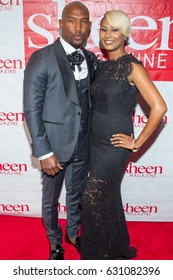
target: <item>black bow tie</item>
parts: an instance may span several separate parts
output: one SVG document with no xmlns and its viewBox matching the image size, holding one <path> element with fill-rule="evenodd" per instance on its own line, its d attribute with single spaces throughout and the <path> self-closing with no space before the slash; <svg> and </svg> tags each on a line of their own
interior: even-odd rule
<svg viewBox="0 0 173 280">
<path fill-rule="evenodd" d="M 68 55 L 67 56 L 67 57 L 70 63 L 71 67 L 74 72 L 75 68 L 75 65 L 77 65 L 80 72 L 82 70 L 81 66 L 80 66 L 85 59 L 85 58 L 82 54 L 77 51 L 76 51 L 72 53 Z"/>
</svg>

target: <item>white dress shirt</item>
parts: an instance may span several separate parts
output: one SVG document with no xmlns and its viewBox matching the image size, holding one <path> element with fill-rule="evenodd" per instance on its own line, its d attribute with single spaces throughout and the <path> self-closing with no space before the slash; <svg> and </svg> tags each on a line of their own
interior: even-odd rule
<svg viewBox="0 0 173 280">
<path fill-rule="evenodd" d="M 73 71 L 75 79 L 76 80 L 80 80 L 86 78 L 88 74 L 88 71 L 86 59 L 85 59 L 80 66 L 81 66 L 82 69 L 80 73 L 79 70 L 77 66 L 76 64 L 75 66 L 75 71 Z M 61 36 L 60 41 L 67 55 L 72 53 L 76 51 L 76 50 L 82 54 L 84 56 L 83 52 L 82 52 L 81 48 L 77 49 L 76 49 L 68 43 L 67 43 Z"/>
</svg>

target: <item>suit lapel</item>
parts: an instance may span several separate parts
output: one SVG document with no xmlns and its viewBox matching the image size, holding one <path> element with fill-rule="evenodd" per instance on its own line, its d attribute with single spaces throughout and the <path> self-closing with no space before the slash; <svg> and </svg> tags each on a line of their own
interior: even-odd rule
<svg viewBox="0 0 173 280">
<path fill-rule="evenodd" d="M 83 47 L 82 50 L 85 56 L 87 62 L 88 70 L 88 78 L 87 76 L 88 80 L 88 92 L 89 104 L 89 108 L 91 108 L 91 100 L 90 91 L 91 77 L 91 67 L 90 62 L 91 64 L 90 58 L 87 52 Z"/>
<path fill-rule="evenodd" d="M 67 96 L 71 101 L 72 102 L 79 106 L 80 106 L 78 95 L 76 88 L 76 85 L 73 73 L 70 66 L 64 50 L 59 40 L 59 39 L 53 44 L 54 50 L 54 52 L 59 65 L 62 76 L 65 92 Z"/>
</svg>

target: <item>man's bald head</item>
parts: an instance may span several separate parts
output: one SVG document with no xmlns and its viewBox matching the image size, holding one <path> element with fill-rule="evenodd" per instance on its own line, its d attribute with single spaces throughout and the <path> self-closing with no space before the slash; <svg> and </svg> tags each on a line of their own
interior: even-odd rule
<svg viewBox="0 0 173 280">
<path fill-rule="evenodd" d="M 83 9 L 86 13 L 87 16 L 88 14 L 88 20 L 89 18 L 89 11 L 87 7 L 82 3 L 78 1 L 73 1 L 75 2 L 68 3 L 64 8 L 62 14 L 62 19 L 63 21 L 66 17 L 68 13 L 68 10 L 72 8 L 75 9 Z"/>
</svg>

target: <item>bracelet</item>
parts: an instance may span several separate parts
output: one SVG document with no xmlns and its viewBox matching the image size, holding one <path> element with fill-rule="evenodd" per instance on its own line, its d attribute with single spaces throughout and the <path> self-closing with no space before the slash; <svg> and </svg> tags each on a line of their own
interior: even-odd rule
<svg viewBox="0 0 173 280">
<path fill-rule="evenodd" d="M 135 148 L 135 139 L 133 139 L 131 144 L 132 146 L 132 150 L 133 152 L 137 152 L 139 150 Z"/>
</svg>

